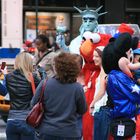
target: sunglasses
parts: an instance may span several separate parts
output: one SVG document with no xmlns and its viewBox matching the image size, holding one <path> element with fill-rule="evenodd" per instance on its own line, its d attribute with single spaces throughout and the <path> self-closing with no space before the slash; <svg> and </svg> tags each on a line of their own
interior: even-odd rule
<svg viewBox="0 0 140 140">
<path fill-rule="evenodd" d="M 93 17 L 84 17 L 83 19 L 84 21 L 91 20 L 89 21 L 94 21 L 96 19 Z"/>
</svg>

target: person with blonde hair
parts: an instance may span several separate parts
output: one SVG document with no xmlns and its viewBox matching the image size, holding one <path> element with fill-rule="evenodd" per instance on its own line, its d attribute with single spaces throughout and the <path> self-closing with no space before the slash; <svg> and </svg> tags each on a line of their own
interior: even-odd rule
<svg viewBox="0 0 140 140">
<path fill-rule="evenodd" d="M 25 121 L 26 117 L 30 110 L 30 102 L 33 96 L 33 92 L 31 84 L 31 76 L 34 80 L 34 81 L 36 88 L 40 81 L 37 76 L 38 75 L 33 74 L 33 62 L 32 57 L 29 53 L 25 52 L 22 52 L 18 54 L 15 59 L 14 71 L 6 75 L 5 80 L 7 89 L 9 93 L 10 99 L 10 109 L 7 122 L 6 131 L 7 140 L 33 140 L 34 138 L 34 129 L 27 125 Z"/>
<path fill-rule="evenodd" d="M 33 60 L 30 54 L 26 52 L 23 52 L 17 55 L 15 60 L 14 69 L 18 69 L 23 72 L 27 80 L 31 82 L 30 76 L 33 70 L 33 64 L 32 66 Z"/>
</svg>

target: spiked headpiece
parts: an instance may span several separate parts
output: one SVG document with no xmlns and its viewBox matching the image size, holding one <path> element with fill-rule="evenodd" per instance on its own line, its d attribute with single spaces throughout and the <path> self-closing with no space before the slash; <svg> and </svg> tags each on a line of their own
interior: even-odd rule
<svg viewBox="0 0 140 140">
<path fill-rule="evenodd" d="M 96 19 L 98 19 L 98 17 L 107 13 L 108 12 L 98 13 L 103 6 L 101 6 L 95 10 L 90 10 L 88 6 L 86 4 L 86 10 L 83 10 L 83 11 L 78 8 L 74 6 L 74 7 L 82 16 L 83 17 L 86 15 L 90 14 L 91 15 L 95 16 Z"/>
</svg>

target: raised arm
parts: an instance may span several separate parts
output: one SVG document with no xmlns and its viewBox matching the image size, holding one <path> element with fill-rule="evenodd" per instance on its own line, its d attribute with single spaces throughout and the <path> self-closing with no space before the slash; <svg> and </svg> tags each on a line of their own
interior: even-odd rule
<svg viewBox="0 0 140 140">
<path fill-rule="evenodd" d="M 134 70 L 134 66 L 135 64 L 130 63 L 130 61 L 125 57 L 121 57 L 118 62 L 119 67 L 122 71 L 123 72 L 129 76 L 129 77 L 133 78 L 133 76 L 131 72 L 131 70 Z"/>
</svg>

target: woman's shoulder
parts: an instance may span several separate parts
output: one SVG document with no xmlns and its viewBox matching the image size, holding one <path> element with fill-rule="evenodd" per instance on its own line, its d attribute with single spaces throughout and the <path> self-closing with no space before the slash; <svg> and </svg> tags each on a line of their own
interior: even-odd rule
<svg viewBox="0 0 140 140">
<path fill-rule="evenodd" d="M 45 57 L 52 57 L 56 56 L 56 53 L 53 51 L 49 51 L 49 53 L 47 53 Z"/>
<path fill-rule="evenodd" d="M 55 84 L 67 86 L 72 86 L 73 88 L 73 86 L 82 88 L 83 87 L 79 82 L 69 83 L 61 83 L 55 76 L 50 78 L 46 81 L 50 84 Z"/>
<path fill-rule="evenodd" d="M 50 78 L 42 80 L 43 81 L 45 81 L 49 84 L 54 84 L 58 83 L 58 80 L 54 77 L 50 77 Z"/>
<path fill-rule="evenodd" d="M 74 86 L 78 89 L 82 90 L 84 86 L 85 85 L 80 84 L 82 83 L 76 82 L 72 84 L 74 85 L 72 86 Z"/>
<path fill-rule="evenodd" d="M 19 70 L 15 70 L 5 75 L 5 77 L 10 77 L 16 75 L 21 75 L 21 72 Z"/>
</svg>

